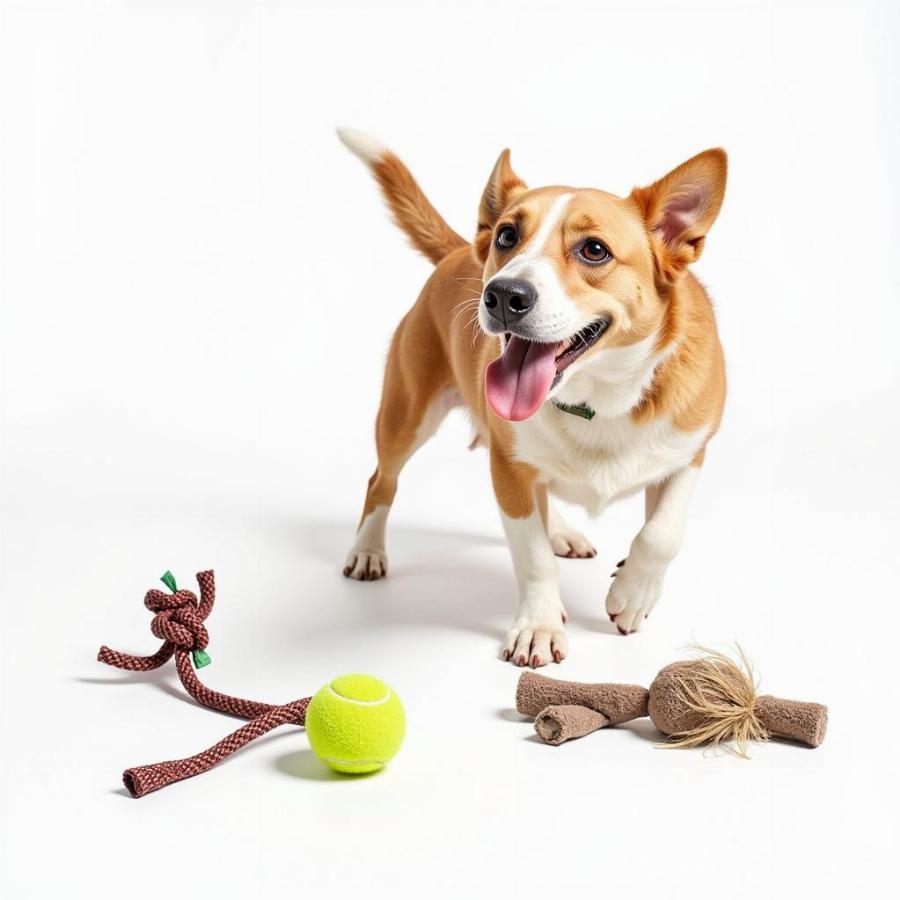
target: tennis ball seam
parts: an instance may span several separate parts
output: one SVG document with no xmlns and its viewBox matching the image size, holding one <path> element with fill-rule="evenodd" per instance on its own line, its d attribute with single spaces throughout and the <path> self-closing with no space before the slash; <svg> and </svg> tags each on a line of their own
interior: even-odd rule
<svg viewBox="0 0 900 900">
<path fill-rule="evenodd" d="M 321 757 L 322 761 L 330 765 L 357 766 L 368 766 L 375 765 L 382 766 L 388 761 L 382 758 L 376 759 L 345 759 L 330 756 L 326 757 Z"/>
<path fill-rule="evenodd" d="M 392 698 L 392 693 L 389 689 L 384 697 L 380 699 L 371 701 L 360 700 L 346 696 L 334 690 L 330 683 L 326 689 L 332 696 L 341 701 L 361 706 L 378 706 L 387 703 Z"/>
</svg>

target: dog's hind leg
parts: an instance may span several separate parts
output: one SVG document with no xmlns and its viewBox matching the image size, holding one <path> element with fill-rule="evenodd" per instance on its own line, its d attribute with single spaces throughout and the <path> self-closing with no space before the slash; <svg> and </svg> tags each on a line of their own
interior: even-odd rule
<svg viewBox="0 0 900 900">
<path fill-rule="evenodd" d="M 369 581 L 384 577 L 388 571 L 385 536 L 387 518 L 396 493 L 400 472 L 411 456 L 434 434 L 449 411 L 461 402 L 458 392 L 449 380 L 436 354 L 422 354 L 422 335 L 415 333 L 415 322 L 408 319 L 402 323 L 393 340 L 385 374 L 381 403 L 376 422 L 376 441 L 378 464 L 369 481 L 363 511 L 354 544 L 345 561 L 343 574 L 351 579 Z"/>
<path fill-rule="evenodd" d="M 566 521 L 552 500 L 548 502 L 547 529 L 555 555 L 567 558 L 591 558 L 597 555 L 596 549 L 586 537 Z"/>
</svg>

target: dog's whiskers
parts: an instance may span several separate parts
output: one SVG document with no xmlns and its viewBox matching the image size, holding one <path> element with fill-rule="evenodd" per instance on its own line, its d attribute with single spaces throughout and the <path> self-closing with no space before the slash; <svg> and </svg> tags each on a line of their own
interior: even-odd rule
<svg viewBox="0 0 900 900">
<path fill-rule="evenodd" d="M 455 324 L 459 317 L 473 307 L 477 305 L 477 300 L 473 299 L 457 305 L 458 306 L 453 308 L 458 311 L 456 311 L 453 317 L 453 323 Z M 477 318 L 478 311 L 476 307 L 473 318 Z"/>
<path fill-rule="evenodd" d="M 478 322 L 478 311 L 476 311 L 466 324 L 464 325 L 463 330 L 464 331 L 471 326 L 473 330 L 472 339 L 470 345 L 470 349 L 473 349 L 476 341 L 479 335 L 483 334 Z"/>
<path fill-rule="evenodd" d="M 477 301 L 477 299 L 481 299 L 479 294 L 478 298 L 469 298 L 457 304 L 453 307 L 451 311 L 455 311 L 461 307 L 469 305 Z"/>
</svg>

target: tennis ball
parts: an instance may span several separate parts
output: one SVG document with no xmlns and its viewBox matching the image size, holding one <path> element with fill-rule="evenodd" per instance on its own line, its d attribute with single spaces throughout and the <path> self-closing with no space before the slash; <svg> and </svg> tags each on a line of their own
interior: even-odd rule
<svg viewBox="0 0 900 900">
<path fill-rule="evenodd" d="M 305 726 L 310 744 L 317 757 L 329 767 L 339 772 L 359 774 L 377 771 L 395 755 L 403 740 L 405 729 L 405 717 L 403 707 L 397 695 L 379 679 L 365 674 L 347 674 L 337 678 L 321 688 L 312 698 L 306 712 Z"/>
</svg>

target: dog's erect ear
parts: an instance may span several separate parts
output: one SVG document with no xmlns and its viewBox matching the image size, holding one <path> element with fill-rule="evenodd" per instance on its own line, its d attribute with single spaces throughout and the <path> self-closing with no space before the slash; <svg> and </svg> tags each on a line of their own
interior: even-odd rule
<svg viewBox="0 0 900 900">
<path fill-rule="evenodd" d="M 717 148 L 705 151 L 693 157 L 650 186 L 633 189 L 631 198 L 638 207 L 653 238 L 653 245 L 659 276 L 666 282 L 672 282 L 687 265 L 699 258 L 708 232 L 720 210 L 724 195 L 727 173 L 727 157 L 724 150 Z"/>
<path fill-rule="evenodd" d="M 490 235 L 500 215 L 513 198 L 527 189 L 526 185 L 513 170 L 510 164 L 510 151 L 506 148 L 500 155 L 494 167 L 483 193 L 479 207 L 478 228 L 475 244 L 476 254 L 484 261 L 487 257 L 490 244 Z"/>
</svg>

